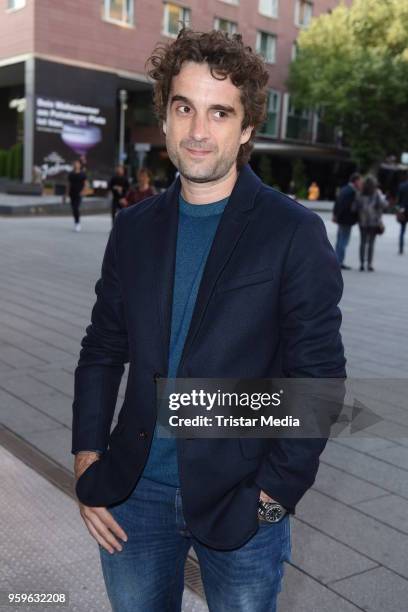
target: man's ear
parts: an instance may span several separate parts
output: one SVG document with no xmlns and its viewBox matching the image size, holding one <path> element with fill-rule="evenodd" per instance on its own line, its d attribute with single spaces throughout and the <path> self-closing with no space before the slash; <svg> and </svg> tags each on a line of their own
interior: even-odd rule
<svg viewBox="0 0 408 612">
<path fill-rule="evenodd" d="M 246 144 L 250 139 L 252 134 L 253 128 L 253 126 L 249 126 L 243 130 L 241 134 L 240 142 L 241 146 L 242 144 Z"/>
</svg>

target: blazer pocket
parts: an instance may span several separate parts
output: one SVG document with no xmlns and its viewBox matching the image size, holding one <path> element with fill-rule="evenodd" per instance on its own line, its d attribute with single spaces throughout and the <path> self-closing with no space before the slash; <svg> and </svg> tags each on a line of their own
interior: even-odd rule
<svg viewBox="0 0 408 612">
<path fill-rule="evenodd" d="M 267 268 L 248 274 L 236 276 L 232 278 L 221 281 L 217 286 L 217 293 L 219 293 L 231 290 L 256 284 L 261 284 L 273 280 L 274 276 L 274 272 L 269 268 Z"/>
</svg>

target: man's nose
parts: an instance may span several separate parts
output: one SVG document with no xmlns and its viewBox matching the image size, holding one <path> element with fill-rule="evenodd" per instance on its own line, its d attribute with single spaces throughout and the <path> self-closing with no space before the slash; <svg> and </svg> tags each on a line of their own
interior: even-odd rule
<svg viewBox="0 0 408 612">
<path fill-rule="evenodd" d="M 190 126 L 190 137 L 198 141 L 204 140 L 209 137 L 209 129 L 208 118 L 204 115 L 196 113 L 193 117 Z"/>
</svg>

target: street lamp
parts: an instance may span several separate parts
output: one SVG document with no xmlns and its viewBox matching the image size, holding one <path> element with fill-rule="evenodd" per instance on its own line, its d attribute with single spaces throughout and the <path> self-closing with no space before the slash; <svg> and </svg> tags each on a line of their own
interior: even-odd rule
<svg viewBox="0 0 408 612">
<path fill-rule="evenodd" d="M 125 113 L 127 109 L 127 104 L 128 94 L 126 90 L 123 89 L 119 90 L 120 112 L 120 120 L 119 143 L 119 153 L 118 160 L 119 164 L 123 164 L 125 157 Z"/>
</svg>

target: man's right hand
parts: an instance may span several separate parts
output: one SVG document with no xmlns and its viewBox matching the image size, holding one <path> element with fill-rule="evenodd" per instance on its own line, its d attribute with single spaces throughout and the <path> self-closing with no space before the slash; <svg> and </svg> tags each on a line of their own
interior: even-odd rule
<svg viewBox="0 0 408 612">
<path fill-rule="evenodd" d="M 121 539 L 126 542 L 127 540 L 127 535 L 113 517 L 106 507 L 92 507 L 84 505 L 78 500 L 80 513 L 88 530 L 98 543 L 109 552 L 113 554 L 115 550 L 122 551 L 122 546 L 116 537 Z M 91 464 L 100 459 L 100 453 L 89 451 L 81 451 L 75 455 L 74 473 L 75 475 L 75 486 L 80 477 Z"/>
</svg>

